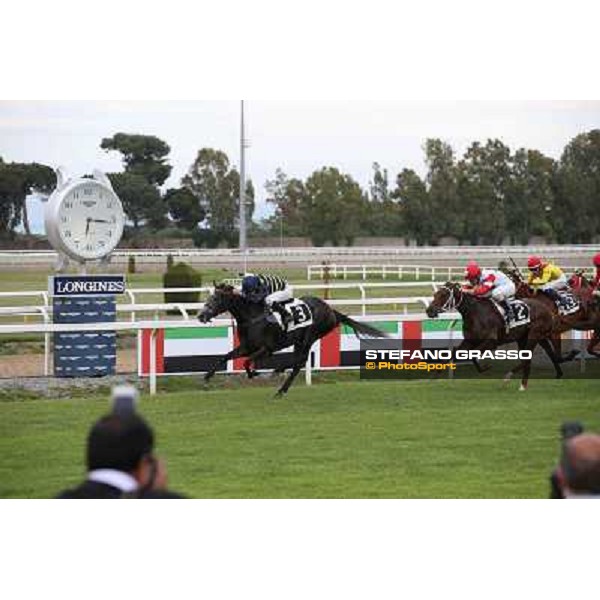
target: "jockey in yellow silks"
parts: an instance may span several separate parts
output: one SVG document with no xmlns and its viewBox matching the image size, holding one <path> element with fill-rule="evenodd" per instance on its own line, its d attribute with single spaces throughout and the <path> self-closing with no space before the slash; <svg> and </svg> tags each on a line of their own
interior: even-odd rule
<svg viewBox="0 0 600 600">
<path fill-rule="evenodd" d="M 528 260 L 528 266 L 529 272 L 527 284 L 535 290 L 543 291 L 555 301 L 561 301 L 557 291 L 568 289 L 568 285 L 566 276 L 560 268 L 550 262 L 546 262 L 537 256 L 531 256 Z"/>
</svg>

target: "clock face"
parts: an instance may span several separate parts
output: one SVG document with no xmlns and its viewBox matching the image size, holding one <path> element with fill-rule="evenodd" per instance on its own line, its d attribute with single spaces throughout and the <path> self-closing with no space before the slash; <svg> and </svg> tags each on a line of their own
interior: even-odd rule
<svg viewBox="0 0 600 600">
<path fill-rule="evenodd" d="M 59 235 L 68 252 L 78 258 L 89 260 L 101 258 L 111 252 L 117 245 L 121 237 L 124 224 L 124 217 L 120 200 L 113 191 L 93 180 L 81 182 L 69 190 L 60 203 L 57 214 L 57 227 Z"/>
</svg>

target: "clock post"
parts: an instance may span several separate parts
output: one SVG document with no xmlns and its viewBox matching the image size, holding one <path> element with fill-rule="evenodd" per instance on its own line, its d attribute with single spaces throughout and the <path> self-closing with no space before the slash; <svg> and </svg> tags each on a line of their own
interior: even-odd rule
<svg viewBox="0 0 600 600">
<path fill-rule="evenodd" d="M 99 323 L 107 325 L 97 330 L 54 334 L 54 375 L 58 377 L 94 377 L 114 374 L 116 369 L 116 331 L 110 329 L 110 323 L 116 322 L 116 296 L 125 292 L 125 275 L 87 275 L 86 266 L 91 263 L 106 264 L 122 235 L 125 219 L 121 203 L 106 175 L 96 169 L 92 178 L 68 179 L 63 168 L 58 168 L 57 173 L 57 187 L 48 200 L 45 209 L 45 225 L 49 242 L 57 252 L 58 260 L 55 270 L 59 274 L 49 277 L 49 291 L 52 301 L 54 323 L 88 324 Z M 65 274 L 71 260 L 79 263 L 79 275 Z"/>
</svg>

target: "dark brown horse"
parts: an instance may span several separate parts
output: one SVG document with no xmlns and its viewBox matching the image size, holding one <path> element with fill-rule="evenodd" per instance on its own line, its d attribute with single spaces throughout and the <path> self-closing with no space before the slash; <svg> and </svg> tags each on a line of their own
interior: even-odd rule
<svg viewBox="0 0 600 600">
<path fill-rule="evenodd" d="M 548 340 L 555 325 L 555 316 L 540 300 L 530 299 L 522 301 L 528 306 L 530 319 L 529 323 L 513 327 L 507 334 L 504 320 L 491 300 L 477 297 L 463 290 L 460 284 L 449 282 L 436 291 L 432 301 L 426 310 L 427 315 L 433 319 L 445 311 L 458 311 L 462 316 L 463 340 L 456 350 L 493 350 L 502 345 L 515 342 L 520 350 L 534 350 L 538 344 L 543 348 L 552 361 L 558 379 L 562 375 L 562 371 Z M 523 372 L 520 388 L 521 392 L 527 388 L 531 365 L 531 359 L 525 359 L 507 373 L 505 380 L 509 380 L 515 372 Z"/>
<path fill-rule="evenodd" d="M 504 272 L 512 279 L 516 287 L 515 297 L 519 299 L 535 298 L 546 305 L 548 309 L 552 311 L 556 318 L 556 325 L 550 339 L 559 362 L 570 362 L 579 354 L 579 350 L 572 350 L 563 357 L 562 350 L 562 341 L 561 334 L 567 331 L 573 330 L 586 331 L 592 329 L 594 324 L 600 328 L 600 312 L 594 308 L 586 295 L 585 291 L 578 292 L 569 284 L 580 302 L 578 310 L 568 315 L 561 315 L 555 301 L 543 292 L 534 290 L 527 284 L 519 271 L 515 269 L 509 269 Z M 573 281 L 573 276 L 570 281 Z"/>
<path fill-rule="evenodd" d="M 600 345 L 600 300 L 593 294 L 594 288 L 590 281 L 585 276 L 583 271 L 579 270 L 574 273 L 569 280 L 569 285 L 580 300 L 586 312 L 585 330 L 593 330 L 593 334 L 586 349 L 587 353 L 600 359 L 600 352 L 596 351 L 596 346 Z"/>
</svg>

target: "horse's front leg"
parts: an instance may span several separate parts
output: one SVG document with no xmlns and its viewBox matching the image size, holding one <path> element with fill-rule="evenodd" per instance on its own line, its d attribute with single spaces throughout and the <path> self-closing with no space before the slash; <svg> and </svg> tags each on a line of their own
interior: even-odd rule
<svg viewBox="0 0 600 600">
<path fill-rule="evenodd" d="M 242 349 L 241 344 L 225 355 L 219 358 L 211 368 L 204 376 L 204 380 L 207 382 L 213 377 L 217 370 L 229 361 L 229 360 L 237 358 L 245 354 L 245 349 Z"/>
<path fill-rule="evenodd" d="M 248 356 L 248 358 L 244 361 L 243 365 L 247 375 L 249 379 L 258 376 L 258 372 L 256 368 L 252 368 L 252 364 L 256 362 L 255 361 L 268 355 L 271 353 L 267 348 L 263 347 Z"/>
<path fill-rule="evenodd" d="M 253 362 L 256 366 L 256 361 L 267 356 L 271 354 L 270 350 L 263 346 L 258 350 L 248 356 L 244 363 L 244 368 L 249 379 L 258 376 L 258 371 L 252 367 Z"/>
<path fill-rule="evenodd" d="M 461 343 L 453 352 L 460 350 L 468 350 L 479 349 L 480 344 L 474 341 L 469 339 L 464 339 Z M 491 365 L 482 366 L 477 359 L 473 358 L 471 361 L 475 367 L 478 373 L 483 373 L 490 369 Z M 455 355 L 453 353 L 453 358 Z"/>
<path fill-rule="evenodd" d="M 251 379 L 254 377 L 258 376 L 258 372 L 256 369 L 252 368 L 252 362 L 250 359 L 246 359 L 243 364 L 245 372 L 246 372 L 248 378 Z"/>
</svg>

